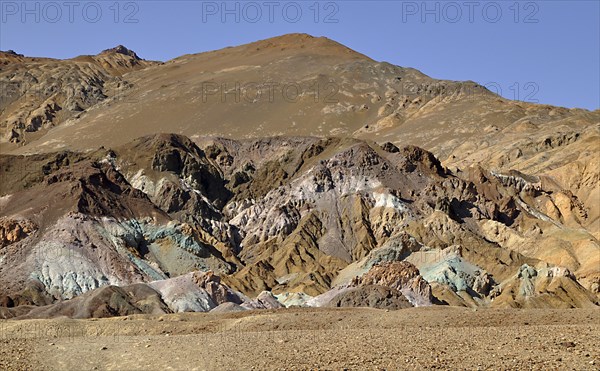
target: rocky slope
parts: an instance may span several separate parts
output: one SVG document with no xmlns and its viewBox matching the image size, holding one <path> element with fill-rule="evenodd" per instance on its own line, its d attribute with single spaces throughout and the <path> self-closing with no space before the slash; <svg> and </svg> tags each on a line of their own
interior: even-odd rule
<svg viewBox="0 0 600 371">
<path fill-rule="evenodd" d="M 121 369 L 133 370 L 162 369 L 187 369 L 191 363 L 203 369 L 278 370 L 284 367 L 294 369 L 350 369 L 354 370 L 391 369 L 421 370 L 426 369 L 571 369 L 596 371 L 600 360 L 600 349 L 596 346 L 600 324 L 600 311 L 593 309 L 552 310 L 548 309 L 522 310 L 493 309 L 479 310 L 438 306 L 389 311 L 366 308 L 304 308 L 219 314 L 187 313 L 164 315 L 133 315 L 116 319 L 72 320 L 65 319 L 4 321 L 0 350 L 0 368 L 7 369 Z M 223 354 L 236 354 L 229 358 Z"/>
<path fill-rule="evenodd" d="M 145 61 L 123 46 L 67 60 L 25 57 L 12 51 L 0 53 L 0 293 L 4 316 L 90 316 L 183 311 L 229 311 L 285 305 L 399 308 L 437 304 L 513 307 L 594 307 L 600 298 L 600 169 L 598 161 L 600 113 L 505 100 L 475 83 L 437 80 L 412 69 L 379 62 L 326 38 L 293 34 L 211 52 L 185 56 L 163 63 Z M 202 283 L 194 278 L 208 271 L 221 278 Z"/>
<path fill-rule="evenodd" d="M 475 83 L 433 79 L 414 69 L 375 61 L 332 40 L 303 34 L 291 34 L 201 54 L 185 55 L 162 64 L 143 61 L 134 53 L 120 46 L 95 56 L 62 61 L 32 58 L 6 53 L 1 55 L 0 85 L 6 87 L 0 106 L 0 117 L 4 138 L 0 152 L 35 153 L 70 149 L 85 150 L 123 145 L 143 135 L 170 132 L 183 134 L 198 142 L 208 135 L 240 139 L 283 135 L 352 137 L 393 143 L 397 146 L 416 145 L 433 152 L 447 167 L 464 169 L 480 163 L 486 170 L 507 175 L 514 170 L 532 176 L 533 183 L 544 182 L 551 195 L 544 202 L 546 210 L 571 228 L 588 230 L 598 240 L 600 231 L 600 170 L 597 159 L 597 144 L 600 139 L 600 111 L 573 109 L 506 100 Z M 570 210 L 572 195 L 577 198 L 577 206 Z"/>
<path fill-rule="evenodd" d="M 12 51 L 6 52 L 0 51 L 0 143 L 12 143 L 18 145 L 23 145 L 42 136 L 50 129 L 58 125 L 65 124 L 77 119 L 89 108 L 105 105 L 110 105 L 123 99 L 126 92 L 134 86 L 124 76 L 129 72 L 136 71 L 158 63 L 141 60 L 133 51 L 121 46 L 106 50 L 95 56 L 81 56 L 67 60 L 25 57 Z"/>
<path fill-rule="evenodd" d="M 122 146 L 85 153 L 64 152 L 27 156 L 1 155 L 0 164 L 3 176 L 0 204 L 3 242 L 0 251 L 1 301 L 8 307 L 47 305 L 66 299 L 106 298 L 112 285 L 123 306 L 109 314 L 162 311 L 209 310 L 227 301 L 234 307 L 250 300 L 237 297 L 255 297 L 265 290 L 272 292 L 283 302 L 312 306 L 343 305 L 398 307 L 443 303 L 466 306 L 565 307 L 595 306 L 599 298 L 600 248 L 593 234 L 570 226 L 558 215 L 546 212 L 553 193 L 543 181 L 535 182 L 523 173 L 498 174 L 479 167 L 450 172 L 434 155 L 418 147 L 381 144 L 355 139 L 303 137 L 279 137 L 251 140 L 207 138 L 195 142 L 181 135 L 162 134 L 144 137 Z M 188 287 L 176 280 L 198 270 L 217 272 L 225 298 L 230 291 L 233 299 L 207 301 L 207 294 L 193 294 L 195 283 L 178 295 L 167 287 Z M 577 197 L 565 197 L 566 207 L 577 209 Z M 135 303 L 140 300 L 157 303 L 142 310 Z M 148 288 L 130 286 L 146 281 Z M 52 309 L 32 313 L 57 313 Z M 84 313 L 94 316 L 95 307 Z M 68 308 L 57 311 L 73 315 Z"/>
<path fill-rule="evenodd" d="M 227 311 L 258 309 L 275 309 L 283 306 L 268 292 L 261 293 L 257 298 L 253 300 L 238 292 L 232 290 L 220 282 L 220 278 L 212 272 L 201 272 L 197 271 L 174 278 L 146 283 L 139 283 L 123 286 L 105 286 L 89 291 L 70 300 L 60 301 L 44 306 L 21 305 L 17 306 L 11 305 L 0 307 L 0 318 L 26 319 L 35 318 L 48 318 L 60 316 L 67 316 L 71 318 L 101 318 L 139 314 L 150 314 L 157 315 L 170 313 L 193 312 L 207 312 L 217 308 L 223 308 L 224 304 L 235 305 L 233 310 L 230 306 Z"/>
</svg>

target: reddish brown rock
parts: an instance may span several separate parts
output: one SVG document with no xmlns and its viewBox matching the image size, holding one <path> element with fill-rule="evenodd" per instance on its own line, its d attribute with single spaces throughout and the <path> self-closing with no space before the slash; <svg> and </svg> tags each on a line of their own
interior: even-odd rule
<svg viewBox="0 0 600 371">
<path fill-rule="evenodd" d="M 12 219 L 8 218 L 0 218 L 0 247 L 3 247 L 19 241 L 25 238 L 37 229 L 36 225 L 30 221 L 25 219 L 21 220 Z"/>
<path fill-rule="evenodd" d="M 402 292 L 415 306 L 427 305 L 431 305 L 433 298 L 430 285 L 421 276 L 418 269 L 411 263 L 404 261 L 397 261 L 393 262 L 389 262 L 376 265 L 372 268 L 364 275 L 354 282 L 360 286 L 375 285 L 387 287 Z"/>
</svg>

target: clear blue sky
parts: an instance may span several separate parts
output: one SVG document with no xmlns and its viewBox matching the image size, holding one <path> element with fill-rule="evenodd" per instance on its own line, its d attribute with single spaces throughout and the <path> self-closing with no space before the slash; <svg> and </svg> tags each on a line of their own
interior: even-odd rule
<svg viewBox="0 0 600 371">
<path fill-rule="evenodd" d="M 67 58 L 83 54 L 95 54 L 104 49 L 123 44 L 145 59 L 166 60 L 182 55 L 237 45 L 291 32 L 303 32 L 318 36 L 327 36 L 375 59 L 418 69 L 432 77 L 455 80 L 474 80 L 502 93 L 505 97 L 569 107 L 600 109 L 600 1 L 438 1 L 319 1 L 315 7 L 315 1 L 216 1 L 70 1 L 14 1 L 0 0 L 0 50 L 12 49 L 25 55 Z"/>
</svg>

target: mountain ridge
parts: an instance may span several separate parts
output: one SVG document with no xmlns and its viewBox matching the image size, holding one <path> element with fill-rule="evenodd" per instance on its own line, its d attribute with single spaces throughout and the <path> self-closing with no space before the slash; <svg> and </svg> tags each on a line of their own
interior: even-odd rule
<svg viewBox="0 0 600 371">
<path fill-rule="evenodd" d="M 82 316 L 107 315 L 105 298 L 115 294 L 114 314 L 200 310 L 240 310 L 240 306 L 276 307 L 282 303 L 305 306 L 369 306 L 388 308 L 438 304 L 478 307 L 596 307 L 600 298 L 600 165 L 597 160 L 600 135 L 600 112 L 510 101 L 476 83 L 434 79 L 414 69 L 375 61 L 332 40 L 301 34 L 291 34 L 215 51 L 182 56 L 163 63 L 145 61 L 123 46 L 68 60 L 31 60 L 10 53 L 0 69 L 0 83 L 12 88 L 0 101 L 0 253 L 0 305 L 0 316 L 73 314 L 76 303 L 87 303 Z M 173 302 L 174 286 L 184 281 L 191 294 Z M 155 304 L 144 308 L 146 298 Z"/>
<path fill-rule="evenodd" d="M 564 210 L 541 179 L 491 172 L 480 167 L 454 173 L 446 168 L 429 152 L 415 146 L 397 147 L 355 139 L 283 137 L 238 141 L 216 138 L 198 144 L 181 135 L 156 133 L 123 146 L 86 153 L 63 153 L 28 156 L 0 156 L 0 170 L 14 181 L 0 189 L 2 251 L 4 264 L 0 264 L 3 295 L 16 305 L 47 305 L 110 285 L 120 286 L 175 278 L 194 270 L 216 270 L 225 286 L 252 298 L 266 290 L 281 295 L 302 292 L 306 305 L 323 306 L 346 291 L 355 300 L 378 288 L 357 285 L 345 280 L 372 271 L 393 278 L 397 273 L 385 273 L 386 263 L 406 259 L 413 265 L 406 267 L 422 291 L 456 305 L 530 307 L 595 305 L 599 296 L 598 245 L 590 234 L 570 227 L 559 216 L 548 213 L 548 203 Z M 521 285 L 536 287 L 538 291 L 514 291 Z M 563 199 L 561 203 L 570 202 L 569 208 L 576 210 L 576 199 Z M 48 196 L 63 206 L 48 205 Z M 447 272 L 465 270 L 456 277 Z M 19 169 L 42 169 L 35 173 Z"/>
</svg>

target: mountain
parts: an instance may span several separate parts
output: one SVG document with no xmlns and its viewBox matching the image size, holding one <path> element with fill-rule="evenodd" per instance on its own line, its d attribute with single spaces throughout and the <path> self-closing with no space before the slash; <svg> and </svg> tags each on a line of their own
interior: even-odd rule
<svg viewBox="0 0 600 371">
<path fill-rule="evenodd" d="M 269 291 L 282 303 L 311 306 L 370 306 L 386 308 L 440 304 L 464 306 L 537 307 L 595 307 L 600 299 L 600 230 L 598 149 L 600 113 L 512 101 L 499 97 L 474 82 L 439 81 L 412 69 L 375 61 L 330 39 L 294 34 L 211 52 L 185 56 L 163 63 L 145 61 L 123 46 L 65 61 L 25 57 L 3 52 L 0 79 L 23 89 L 3 97 L 0 116 L 6 134 L 0 157 L 0 302 L 9 309 L 0 312 L 3 317 L 72 315 L 79 302 L 86 308 L 76 316 L 182 311 L 191 308 L 236 310 L 259 295 L 263 307 L 276 305 Z M 192 293 L 174 306 L 171 295 L 156 288 L 173 286 L 191 274 L 216 273 L 224 298 L 205 302 L 206 286 L 185 283 Z M 112 294 L 119 298 L 112 310 L 99 309 Z M 122 86 L 118 94 L 109 95 L 109 86 Z M 265 95 L 256 96 L 256 88 L 268 88 Z M 68 104 L 77 104 L 81 110 L 67 110 Z"/>
<path fill-rule="evenodd" d="M 328 39 L 299 34 L 291 34 L 236 47 L 200 54 L 182 56 L 156 67 L 128 75 L 127 80 L 134 88 L 123 93 L 123 99 L 85 113 L 74 123 L 54 131 L 22 148 L 19 152 L 46 150 L 64 148 L 89 149 L 99 144 L 112 145 L 123 144 L 140 136 L 163 131 L 167 122 L 170 131 L 188 136 L 211 135 L 240 138 L 280 135 L 358 135 L 367 136 L 403 122 L 435 96 L 442 93 L 452 98 L 466 97 L 471 90 L 485 95 L 492 94 L 476 84 L 434 80 L 416 70 L 377 62 Z M 113 130 L 121 132 L 118 138 L 105 134 Z M 66 138 L 74 134 L 79 136 L 77 140 L 70 141 Z"/>
<path fill-rule="evenodd" d="M 108 285 L 123 286 L 173 278 L 198 270 L 217 272 L 225 285 L 250 298 L 266 290 L 279 295 L 302 292 L 319 305 L 325 305 L 345 287 L 353 287 L 352 279 L 391 261 L 407 260 L 419 268 L 438 300 L 456 305 L 587 306 L 597 302 L 598 246 L 590 232 L 568 227 L 544 214 L 551 195 L 538 183 L 531 183 L 518 174 L 497 174 L 478 167 L 454 175 L 430 153 L 413 145 L 399 148 L 389 143 L 383 146 L 357 139 L 286 137 L 250 140 L 208 139 L 198 144 L 183 136 L 162 134 L 143 137 L 125 145 L 86 153 L 64 152 L 26 156 L 3 155 L 0 167 L 9 181 L 2 183 L 1 253 L 0 278 L 4 301 L 16 305 L 49 305 Z"/>
<path fill-rule="evenodd" d="M 0 129 L 2 149 L 9 143 L 22 145 L 41 137 L 53 127 L 76 120 L 86 110 L 101 103 L 118 100 L 131 85 L 123 76 L 129 72 L 142 69 L 158 63 L 142 60 L 132 51 L 120 45 L 115 48 L 106 50 L 95 56 L 80 56 L 67 60 L 25 57 L 12 51 L 0 52 Z"/>
<path fill-rule="evenodd" d="M 85 150 L 124 144 L 144 135 L 166 132 L 182 134 L 194 140 L 208 135 L 239 139 L 283 135 L 352 137 L 392 143 L 399 146 L 411 144 L 430 150 L 448 166 L 463 168 L 479 162 L 493 170 L 507 172 L 514 169 L 528 174 L 552 176 L 558 190 L 571 190 L 590 211 L 589 225 L 582 225 L 599 238 L 598 205 L 600 198 L 596 143 L 600 137 L 600 112 L 540 105 L 503 99 L 474 82 L 458 82 L 432 79 L 416 70 L 375 61 L 326 38 L 317 38 L 303 34 L 291 34 L 236 47 L 177 58 L 162 64 L 140 61 L 136 54 L 120 46 L 93 57 L 81 57 L 65 61 L 13 63 L 0 71 L 0 84 L 23 93 L 9 96 L 0 105 L 0 125 L 5 143 L 0 146 L 0 150 L 17 154 L 44 152 L 68 149 Z"/>
</svg>

